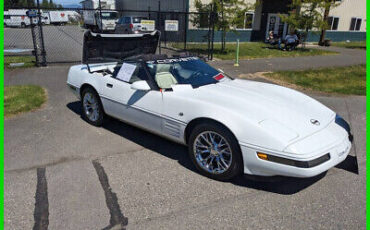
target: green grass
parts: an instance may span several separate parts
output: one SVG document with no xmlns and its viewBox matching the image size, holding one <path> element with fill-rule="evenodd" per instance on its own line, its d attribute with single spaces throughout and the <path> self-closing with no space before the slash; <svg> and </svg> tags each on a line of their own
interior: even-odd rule
<svg viewBox="0 0 370 230">
<path fill-rule="evenodd" d="M 296 71 L 282 71 L 271 73 L 264 74 L 265 76 L 273 80 L 281 81 L 296 85 L 303 88 L 318 91 L 330 93 L 348 94 L 359 95 L 366 95 L 366 65 L 354 65 L 356 66 L 323 68 L 319 69 Z"/>
<path fill-rule="evenodd" d="M 346 48 L 355 49 L 365 49 L 366 51 L 366 41 L 357 41 L 355 42 L 332 42 L 331 45 L 334 46 Z"/>
<path fill-rule="evenodd" d="M 260 42 L 244 42 L 246 43 L 240 43 L 239 59 L 244 59 L 266 58 L 279 57 L 285 57 L 308 56 L 323 55 L 327 55 L 338 54 L 335 52 L 319 49 L 309 48 L 304 49 L 300 48 L 293 51 L 283 51 L 275 48 L 267 44 Z M 221 44 L 214 44 L 214 57 L 219 59 L 226 60 L 235 60 L 236 52 L 235 54 L 236 46 L 235 42 L 226 44 L 226 48 L 225 52 L 221 52 Z M 207 44 L 187 44 L 187 51 L 198 54 L 207 54 Z M 173 44 L 173 48 L 183 48 L 183 44 L 178 44 Z"/>
<path fill-rule="evenodd" d="M 4 56 L 4 67 L 8 69 L 20 68 L 35 67 L 35 57 L 33 56 Z M 12 67 L 11 68 L 10 63 L 22 63 L 23 61 L 24 65 L 22 66 L 16 67 Z"/>
<path fill-rule="evenodd" d="M 6 118 L 10 117 L 17 114 L 30 111 L 35 109 L 41 107 L 47 98 L 46 92 L 43 88 L 39 86 L 29 85 L 21 85 L 19 86 L 6 86 L 4 89 L 4 114 Z"/>
</svg>

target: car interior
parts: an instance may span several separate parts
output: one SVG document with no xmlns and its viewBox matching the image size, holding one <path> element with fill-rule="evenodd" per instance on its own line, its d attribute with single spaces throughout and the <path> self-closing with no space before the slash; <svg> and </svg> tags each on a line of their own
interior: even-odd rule
<svg viewBox="0 0 370 230">
<path fill-rule="evenodd" d="M 171 67 L 171 65 L 167 64 L 157 64 L 156 67 L 155 80 L 160 88 L 163 89 L 167 89 L 171 88 L 172 85 L 178 84 L 177 80 L 176 79 L 170 71 Z"/>
</svg>

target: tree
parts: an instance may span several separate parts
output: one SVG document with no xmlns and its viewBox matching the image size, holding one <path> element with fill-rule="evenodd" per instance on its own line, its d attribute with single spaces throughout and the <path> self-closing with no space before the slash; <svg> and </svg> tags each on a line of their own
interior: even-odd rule
<svg viewBox="0 0 370 230">
<path fill-rule="evenodd" d="M 325 37 L 325 32 L 328 27 L 328 17 L 330 8 L 332 8 L 338 5 L 334 0 L 293 0 L 291 6 L 290 4 L 291 12 L 287 15 L 280 15 L 282 21 L 288 23 L 291 30 L 299 29 L 305 31 L 304 42 L 306 41 L 307 35 L 309 31 L 313 29 L 320 30 L 321 32 L 320 40 L 319 44 L 323 44 Z"/>
<path fill-rule="evenodd" d="M 48 8 L 49 7 L 49 3 L 48 0 L 42 0 L 41 7 L 42 8 Z"/>
<path fill-rule="evenodd" d="M 4 0 L 4 8 L 5 10 L 13 8 L 26 8 L 30 6 L 30 7 L 34 7 L 35 4 L 33 0 Z"/>
<path fill-rule="evenodd" d="M 221 50 L 225 52 L 226 44 L 226 32 L 231 30 L 233 31 L 237 28 L 241 28 L 244 23 L 244 18 L 245 12 L 249 11 L 255 8 L 255 4 L 247 3 L 243 0 L 212 0 L 209 4 L 204 4 L 199 0 L 195 0 L 194 5 L 198 12 L 214 12 L 216 16 L 213 22 L 215 26 L 215 29 L 222 31 L 221 42 Z M 194 26 L 204 27 L 209 26 L 208 21 L 208 15 L 204 16 L 204 14 L 198 14 L 191 20 Z"/>
<path fill-rule="evenodd" d="M 336 3 L 338 2 L 335 0 L 323 0 L 320 2 L 320 6 L 324 9 L 323 20 L 326 24 L 321 29 L 321 33 L 319 43 L 319 45 L 324 45 L 325 41 L 326 30 L 329 28 L 328 21 L 329 14 L 331 9 L 339 5 L 341 2 Z"/>
</svg>

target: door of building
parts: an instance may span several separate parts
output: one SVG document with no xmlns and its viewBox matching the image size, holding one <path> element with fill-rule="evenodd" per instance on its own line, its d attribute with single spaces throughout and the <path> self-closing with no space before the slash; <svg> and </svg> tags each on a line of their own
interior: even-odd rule
<svg viewBox="0 0 370 230">
<path fill-rule="evenodd" d="M 269 31 L 273 31 L 274 33 L 275 34 L 284 39 L 287 33 L 288 26 L 287 23 L 282 22 L 282 21 L 278 14 L 273 14 L 269 13 L 268 16 L 266 30 L 266 34 L 265 39 L 267 39 L 269 35 Z"/>
</svg>

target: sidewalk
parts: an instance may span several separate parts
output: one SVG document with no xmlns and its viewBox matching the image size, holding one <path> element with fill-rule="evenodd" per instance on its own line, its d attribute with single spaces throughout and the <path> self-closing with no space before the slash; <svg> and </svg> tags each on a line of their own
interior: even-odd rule
<svg viewBox="0 0 370 230">
<path fill-rule="evenodd" d="M 340 53 L 335 55 L 317 56 L 293 57 L 286 57 L 270 58 L 246 60 L 239 60 L 239 67 L 234 67 L 235 60 L 228 60 L 224 61 L 218 60 L 209 62 L 213 67 L 221 69 L 232 76 L 237 77 L 241 74 L 246 74 L 250 73 L 275 71 L 284 70 L 299 70 L 317 68 L 324 67 L 345 66 L 361 64 L 366 64 L 366 51 L 357 49 L 351 49 L 335 47 L 321 47 L 319 48 L 338 52 Z M 286 50 L 281 52 L 287 52 Z"/>
</svg>

